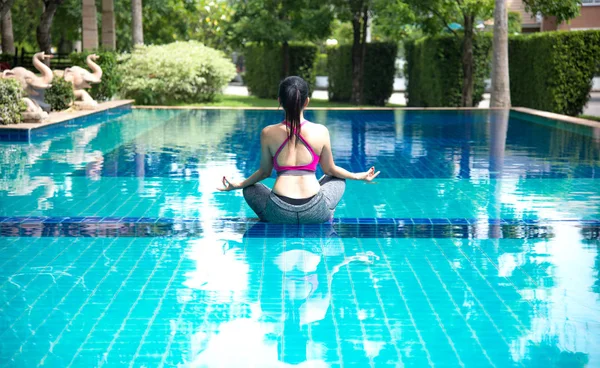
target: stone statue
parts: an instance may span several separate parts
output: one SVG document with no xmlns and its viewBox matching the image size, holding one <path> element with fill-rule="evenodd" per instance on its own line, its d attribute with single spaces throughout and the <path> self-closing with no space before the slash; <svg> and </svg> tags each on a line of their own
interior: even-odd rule
<svg viewBox="0 0 600 368">
<path fill-rule="evenodd" d="M 94 109 L 97 107 L 97 103 L 89 94 L 85 89 L 91 88 L 91 84 L 97 84 L 101 82 L 102 70 L 94 61 L 100 57 L 95 54 L 89 54 L 86 60 L 86 63 L 92 71 L 91 72 L 78 66 L 74 66 L 63 71 L 54 71 L 55 75 L 63 76 L 65 80 L 72 83 L 76 100 L 75 105 L 82 109 Z"/>
<path fill-rule="evenodd" d="M 47 55 L 43 52 L 38 52 L 33 57 L 33 65 L 42 75 L 38 76 L 34 73 L 22 67 L 16 67 L 10 70 L 5 70 L 2 75 L 3 78 L 13 78 L 19 81 L 23 89 L 28 96 L 24 101 L 27 105 L 27 109 L 24 115 L 25 122 L 40 121 L 48 117 L 47 113 L 41 106 L 48 107 L 43 101 L 43 91 L 51 86 L 53 78 L 53 74 L 51 70 L 42 60 L 52 58 L 52 55 Z"/>
</svg>

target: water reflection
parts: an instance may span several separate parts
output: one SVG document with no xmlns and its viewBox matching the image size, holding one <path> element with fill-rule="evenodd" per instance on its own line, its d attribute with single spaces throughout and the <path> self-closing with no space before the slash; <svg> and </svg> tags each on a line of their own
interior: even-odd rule
<svg viewBox="0 0 600 368">
<path fill-rule="evenodd" d="M 224 302 L 229 299 L 231 311 L 238 309 L 235 305 L 246 305 L 246 312 L 237 317 L 230 316 L 216 326 L 209 322 L 195 335 L 199 343 L 191 366 L 269 366 L 330 367 L 331 353 L 335 354 L 335 334 L 333 329 L 323 330 L 321 324 L 325 319 L 328 326 L 332 323 L 332 306 L 336 304 L 332 299 L 332 285 L 338 274 L 350 274 L 345 268 L 352 266 L 355 271 L 380 260 L 372 251 L 348 253 L 333 227 L 320 231 L 324 238 L 295 238 L 281 239 L 264 244 L 249 236 L 240 242 L 230 240 L 214 248 L 216 252 L 223 252 L 221 257 L 193 257 L 197 259 L 205 258 L 210 267 L 201 267 L 201 276 L 195 272 L 189 276 L 186 285 L 206 291 L 211 290 L 209 301 Z M 227 267 L 218 259 L 229 259 L 231 263 Z M 226 273 L 220 276 L 215 274 L 217 268 Z M 346 305 L 347 301 L 341 299 L 337 302 Z"/>
<path fill-rule="evenodd" d="M 600 165 L 600 142 L 597 138 L 599 129 L 550 121 L 512 112 L 494 111 L 448 112 L 424 111 L 363 111 L 359 112 L 335 111 L 307 111 L 307 118 L 327 125 L 331 133 L 333 149 L 337 162 L 343 167 L 355 171 L 376 164 L 388 178 L 450 178 L 473 179 L 506 178 L 597 178 Z M 200 176 L 200 170 L 208 165 L 222 165 L 232 161 L 243 175 L 248 175 L 258 166 L 260 129 L 281 119 L 281 111 L 247 111 L 233 110 L 183 111 L 167 111 L 135 111 L 116 120 L 127 124 L 108 122 L 49 137 L 22 149 L 27 152 L 29 171 L 34 175 L 45 175 L 65 172 L 77 176 L 86 176 L 90 173 L 82 170 L 80 165 L 90 163 L 103 168 L 101 176 L 193 178 Z M 503 159 L 504 164 L 503 174 L 498 174 L 493 165 Z M 10 150 L 19 145 L 1 143 L 0 147 Z M 503 130 L 501 140 L 494 130 Z M 11 163 L 24 161 L 22 156 Z"/>
<path fill-rule="evenodd" d="M 192 296 L 185 300 L 199 308 L 189 320 L 203 323 L 188 338 L 193 353 L 182 361 L 199 367 L 278 366 L 325 367 L 350 362 L 361 366 L 413 365 L 465 363 L 468 367 L 487 362 L 496 366 L 582 366 L 599 363 L 600 356 L 594 347 L 599 343 L 600 310 L 597 305 L 598 291 L 593 288 L 597 273 L 598 240 L 585 241 L 586 231 L 566 225 L 558 230 L 556 239 L 498 240 L 440 239 L 339 239 L 332 227 L 323 238 L 304 238 L 268 239 L 249 237 L 209 242 L 198 240 L 192 255 L 198 269 L 187 274 L 186 288 L 199 291 L 196 301 Z"/>
</svg>

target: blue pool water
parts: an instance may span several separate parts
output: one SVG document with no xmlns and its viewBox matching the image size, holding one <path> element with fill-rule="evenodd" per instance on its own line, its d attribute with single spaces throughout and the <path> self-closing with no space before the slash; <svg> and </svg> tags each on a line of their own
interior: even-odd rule
<svg viewBox="0 0 600 368">
<path fill-rule="evenodd" d="M 223 193 L 215 191 L 223 174 L 237 180 L 249 175 L 258 167 L 260 129 L 281 119 L 282 111 L 202 110 L 132 110 L 88 118 L 31 137 L 31 143 L 0 143 L 0 367 L 386 367 L 421 366 L 570 367 L 600 367 L 600 130 L 499 111 L 308 111 L 306 118 L 329 126 L 336 164 L 357 172 L 374 164 L 382 173 L 375 183 L 349 182 L 332 224 L 313 226 L 281 226 L 258 223 L 239 192 Z"/>
</svg>

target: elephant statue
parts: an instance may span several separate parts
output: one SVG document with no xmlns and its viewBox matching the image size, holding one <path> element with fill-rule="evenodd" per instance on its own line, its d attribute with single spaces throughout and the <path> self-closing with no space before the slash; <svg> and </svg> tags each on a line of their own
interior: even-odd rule
<svg viewBox="0 0 600 368">
<path fill-rule="evenodd" d="M 102 74 L 102 69 L 94 62 L 100 58 L 95 54 L 90 54 L 86 59 L 86 63 L 92 71 L 92 72 L 78 66 L 74 66 L 66 69 L 63 71 L 54 71 L 55 75 L 62 76 L 67 81 L 72 83 L 76 100 L 75 105 L 82 109 L 91 110 L 95 109 L 97 107 L 97 103 L 89 94 L 85 89 L 90 89 L 92 84 L 97 84 L 101 82 Z"/>
<path fill-rule="evenodd" d="M 50 87 L 54 76 L 50 68 L 42 60 L 51 58 L 53 55 L 47 55 L 43 52 L 38 52 L 33 57 L 33 65 L 42 75 L 38 76 L 34 73 L 22 67 L 16 67 L 10 70 L 5 70 L 2 74 L 2 78 L 13 78 L 20 82 L 21 85 L 28 97 L 24 99 L 27 107 L 24 117 L 26 121 L 40 121 L 48 117 L 49 106 L 44 103 L 43 99 L 44 90 Z"/>
</svg>

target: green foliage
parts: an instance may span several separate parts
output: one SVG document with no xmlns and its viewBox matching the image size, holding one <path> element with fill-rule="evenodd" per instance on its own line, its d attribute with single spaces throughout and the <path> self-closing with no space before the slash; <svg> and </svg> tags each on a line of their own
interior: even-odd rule
<svg viewBox="0 0 600 368">
<path fill-rule="evenodd" d="M 317 56 L 315 67 L 315 74 L 318 76 L 327 76 L 327 54 L 325 53 L 318 53 Z"/>
<path fill-rule="evenodd" d="M 365 104 L 383 106 L 392 94 L 395 74 L 395 63 L 398 51 L 398 46 L 394 43 L 376 42 L 366 44 L 365 67 L 363 81 L 363 98 Z M 343 45 L 328 48 L 328 88 L 329 100 L 334 101 L 345 102 L 350 100 L 352 88 L 352 74 L 351 45 Z"/>
<path fill-rule="evenodd" d="M 331 34 L 331 25 L 333 18 L 333 14 L 327 0 L 297 0 L 293 1 L 283 0 L 247 0 L 233 2 L 235 12 L 231 24 L 231 31 L 237 44 L 244 45 L 249 42 L 272 45 L 292 41 L 318 41 L 323 40 Z"/>
<path fill-rule="evenodd" d="M 525 6 L 525 10 L 530 13 L 533 14 L 541 13 L 544 17 L 555 16 L 557 20 L 558 24 L 576 17 L 580 14 L 581 0 L 522 0 Z"/>
<path fill-rule="evenodd" d="M 0 125 L 17 124 L 22 122 L 22 117 L 21 113 L 25 111 L 26 107 L 23 101 L 23 92 L 20 84 L 17 80 L 10 78 L 0 79 Z"/>
<path fill-rule="evenodd" d="M 508 11 L 508 33 L 510 34 L 521 33 L 522 29 L 522 18 L 521 13 L 517 12 L 510 11 L 509 13 Z"/>
<path fill-rule="evenodd" d="M 121 90 L 123 97 L 135 99 L 137 104 L 158 104 L 189 103 L 211 101 L 235 75 L 235 66 L 225 57 L 223 53 L 195 41 L 177 42 L 166 45 L 136 47 L 132 53 L 125 58 L 118 68 L 123 77 Z"/>
<path fill-rule="evenodd" d="M 415 16 L 410 6 L 403 0 L 375 0 L 373 6 L 373 16 L 372 39 L 375 41 L 383 41 L 398 42 L 410 35 L 416 30 L 413 25 L 415 21 Z"/>
<path fill-rule="evenodd" d="M 396 68 L 395 64 L 398 51 L 398 47 L 396 43 L 382 43 L 373 43 L 367 44 L 363 85 L 364 103 L 369 105 L 384 106 L 386 102 L 392 94 Z"/>
<path fill-rule="evenodd" d="M 64 78 L 55 76 L 52 82 L 52 86 L 45 91 L 45 102 L 51 106 L 52 111 L 61 111 L 66 109 L 70 107 L 74 100 L 74 96 L 73 87 L 72 83 L 64 80 Z"/>
<path fill-rule="evenodd" d="M 346 102 L 350 101 L 352 89 L 352 64 L 351 45 L 340 45 L 342 46 L 328 47 L 327 52 L 327 64 L 328 86 L 328 96 L 330 101 L 342 102 Z M 365 68 L 367 68 L 367 64 L 365 62 Z"/>
<path fill-rule="evenodd" d="M 437 35 L 423 38 L 405 43 L 406 60 L 405 69 L 405 75 L 407 79 L 407 105 L 413 107 L 461 107 L 462 86 L 463 82 L 462 55 L 462 39 L 449 35 Z M 475 107 L 482 100 L 485 86 L 485 80 L 490 74 L 490 61 L 492 45 L 492 34 L 478 34 L 474 40 L 474 103 Z"/>
<path fill-rule="evenodd" d="M 15 42 L 15 47 L 19 48 L 26 46 L 26 50 L 29 52 L 34 52 L 38 51 L 36 35 L 36 28 L 39 23 L 42 10 L 39 0 L 15 0 L 11 8 L 13 28 L 13 34 Z"/>
<path fill-rule="evenodd" d="M 261 45 L 251 44 L 245 48 L 246 73 L 244 78 L 249 90 L 252 95 L 262 98 L 277 98 L 278 90 L 278 86 L 281 80 L 286 77 L 283 73 L 283 53 L 281 45 Z M 315 64 L 317 52 L 317 46 L 310 44 L 291 43 L 289 46 L 289 58 L 290 62 L 289 75 L 294 75 L 299 76 L 306 80 L 311 90 L 315 84 L 316 74 Z"/>
<path fill-rule="evenodd" d="M 118 64 L 118 54 L 112 51 L 99 49 L 95 51 L 87 51 L 80 53 L 73 53 L 69 56 L 73 64 L 74 65 L 87 69 L 86 59 L 89 54 L 95 54 L 99 56 L 99 59 L 95 61 L 101 68 L 103 72 L 101 83 L 92 85 L 92 87 L 89 93 L 96 101 L 104 101 L 109 100 L 117 93 L 121 83 L 122 77 L 119 69 L 117 68 Z"/>
<path fill-rule="evenodd" d="M 351 44 L 353 40 L 353 32 L 352 25 L 348 22 L 342 22 L 338 19 L 335 19 L 332 24 L 332 31 L 331 38 L 337 40 L 339 44 Z"/>
<path fill-rule="evenodd" d="M 278 89 L 278 85 L 282 78 L 282 53 L 281 46 L 272 46 L 250 45 L 244 50 L 245 62 L 245 67 L 246 71 L 244 76 L 244 80 L 251 94 L 261 98 L 277 98 Z"/>
<path fill-rule="evenodd" d="M 455 23 L 465 26 L 465 17 L 469 17 L 475 20 L 487 20 L 493 16 L 494 0 L 464 0 L 460 1 L 444 0 L 405 0 L 412 10 L 418 22 L 426 33 L 433 34 L 437 34 L 444 30 L 452 31 L 448 25 Z"/>
<path fill-rule="evenodd" d="M 597 66 L 600 61 L 600 31 L 576 31 L 572 32 L 547 32 L 524 36 L 516 36 L 509 39 L 509 53 L 511 98 L 513 106 L 519 106 L 575 116 L 580 115 L 588 100 L 592 84 L 592 79 Z"/>
</svg>

